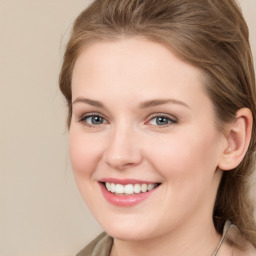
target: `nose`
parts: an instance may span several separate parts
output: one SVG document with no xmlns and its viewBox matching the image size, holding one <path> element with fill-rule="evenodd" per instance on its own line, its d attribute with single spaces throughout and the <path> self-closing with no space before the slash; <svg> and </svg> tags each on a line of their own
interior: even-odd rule
<svg viewBox="0 0 256 256">
<path fill-rule="evenodd" d="M 121 170 L 135 166 L 140 164 L 143 158 L 142 153 L 137 142 L 136 136 L 136 132 L 130 128 L 126 127 L 121 127 L 115 129 L 109 138 L 109 142 L 105 151 L 104 152 L 103 159 L 105 163 L 115 169 Z"/>
</svg>

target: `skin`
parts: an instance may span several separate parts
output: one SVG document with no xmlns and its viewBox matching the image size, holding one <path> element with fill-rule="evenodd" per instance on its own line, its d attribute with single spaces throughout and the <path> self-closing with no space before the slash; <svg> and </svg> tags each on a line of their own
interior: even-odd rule
<svg viewBox="0 0 256 256">
<path fill-rule="evenodd" d="M 92 213 L 108 234 L 115 238 L 112 255 L 198 255 L 212 255 L 220 239 L 220 235 L 216 233 L 212 220 L 212 214 L 217 190 L 222 174 L 218 166 L 228 145 L 228 139 L 216 128 L 216 119 L 211 100 L 205 92 L 200 70 L 181 60 L 171 51 L 160 44 L 141 38 L 130 38 L 110 42 L 104 41 L 94 43 L 82 51 L 75 64 L 72 80 L 72 92 L 73 110 L 69 136 L 70 156 L 75 178 L 81 194 Z M 151 196 L 137 205 L 130 207 L 118 207 L 107 202 L 103 196 L 98 181 L 104 178 L 135 179 L 161 183 Z M 159 105 L 141 107 L 144 102 L 156 99 L 172 100 Z M 103 118 L 101 124 L 92 124 L 92 113 Z M 167 121 L 164 125 L 157 123 L 158 115 L 164 115 Z M 91 102 L 81 102 L 84 98 L 99 102 L 103 106 L 97 106 Z"/>
</svg>

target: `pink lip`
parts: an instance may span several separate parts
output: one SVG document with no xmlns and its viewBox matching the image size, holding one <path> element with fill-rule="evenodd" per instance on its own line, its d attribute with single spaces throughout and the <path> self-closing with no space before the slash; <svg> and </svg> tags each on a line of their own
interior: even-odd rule
<svg viewBox="0 0 256 256">
<path fill-rule="evenodd" d="M 126 207 L 130 207 L 136 205 L 150 197 L 156 190 L 158 187 L 150 191 L 143 193 L 135 194 L 127 196 L 119 196 L 112 193 L 108 191 L 103 183 L 99 182 L 100 187 L 104 197 L 108 202 L 116 206 Z M 114 182 L 112 183 L 121 184 L 138 184 L 142 183 L 137 181 L 135 183 L 127 182 L 129 183 L 125 182 L 128 180 L 124 180 L 122 181 L 126 183 L 120 183 L 120 179 L 118 182 Z M 148 184 L 145 182 L 141 182 L 143 183 Z"/>
</svg>

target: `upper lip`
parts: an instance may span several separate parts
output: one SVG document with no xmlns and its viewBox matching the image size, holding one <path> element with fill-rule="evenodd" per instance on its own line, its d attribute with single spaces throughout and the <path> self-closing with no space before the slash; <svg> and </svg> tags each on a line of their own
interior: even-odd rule
<svg viewBox="0 0 256 256">
<path fill-rule="evenodd" d="M 108 178 L 102 178 L 104 179 L 100 179 L 99 182 L 104 183 L 108 182 L 111 183 L 124 185 L 131 184 L 155 184 L 160 182 L 150 181 L 149 181 L 134 179 L 124 179 Z"/>
</svg>

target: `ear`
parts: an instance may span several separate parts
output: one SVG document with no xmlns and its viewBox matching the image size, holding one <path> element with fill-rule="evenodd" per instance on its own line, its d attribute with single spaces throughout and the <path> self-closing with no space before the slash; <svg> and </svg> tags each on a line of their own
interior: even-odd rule
<svg viewBox="0 0 256 256">
<path fill-rule="evenodd" d="M 237 111 L 235 119 L 232 123 L 227 125 L 227 131 L 226 135 L 227 145 L 222 155 L 218 165 L 219 169 L 224 170 L 231 170 L 235 168 L 240 164 L 244 157 L 248 149 L 251 137 L 253 120 L 252 114 L 249 108 L 243 108 Z"/>
</svg>

